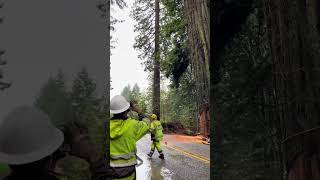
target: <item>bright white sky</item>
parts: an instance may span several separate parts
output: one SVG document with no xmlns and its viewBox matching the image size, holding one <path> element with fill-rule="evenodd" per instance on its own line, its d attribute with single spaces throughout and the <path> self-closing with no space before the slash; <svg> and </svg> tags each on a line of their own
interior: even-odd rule
<svg viewBox="0 0 320 180">
<path fill-rule="evenodd" d="M 133 47 L 135 35 L 134 28 L 135 21 L 129 16 L 131 9 L 133 1 L 132 1 L 128 1 L 128 7 L 122 10 L 116 8 L 111 12 L 112 16 L 125 21 L 123 23 L 119 23 L 115 25 L 116 31 L 112 32 L 112 36 L 118 41 L 114 45 L 116 49 L 112 49 L 111 62 L 111 73 L 110 71 L 111 79 L 111 87 L 114 89 L 110 91 L 110 97 L 111 99 L 114 95 L 121 94 L 122 89 L 129 84 L 133 86 L 136 82 L 142 91 L 148 87 L 148 79 L 147 81 L 148 73 L 144 72 L 144 68 L 142 64 L 142 60 L 138 59 L 138 53 Z"/>
</svg>

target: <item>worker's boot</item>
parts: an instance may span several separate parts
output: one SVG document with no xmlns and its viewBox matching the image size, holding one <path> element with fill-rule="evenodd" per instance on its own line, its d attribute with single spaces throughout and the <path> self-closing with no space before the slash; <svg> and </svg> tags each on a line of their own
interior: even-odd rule
<svg viewBox="0 0 320 180">
<path fill-rule="evenodd" d="M 151 158 L 154 152 L 155 151 L 150 151 L 148 155 L 150 158 Z"/>
<path fill-rule="evenodd" d="M 164 155 L 161 151 L 159 157 L 159 158 L 163 160 L 164 159 Z"/>
</svg>

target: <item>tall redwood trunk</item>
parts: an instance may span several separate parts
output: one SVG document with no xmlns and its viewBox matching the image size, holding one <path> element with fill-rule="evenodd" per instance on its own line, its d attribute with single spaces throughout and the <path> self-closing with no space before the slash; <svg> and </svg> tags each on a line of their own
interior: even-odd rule
<svg viewBox="0 0 320 180">
<path fill-rule="evenodd" d="M 320 132 L 317 128 L 320 124 L 320 106 L 319 102 L 320 94 L 320 66 L 319 9 L 319 5 L 317 0 L 270 0 L 265 2 L 265 10 L 269 32 L 269 37 L 272 57 L 274 65 L 274 77 L 275 91 L 277 99 L 277 119 L 281 127 L 277 127 L 282 141 L 283 165 L 284 179 L 295 180 L 312 180 L 319 179 L 320 170 L 319 161 L 320 154 L 319 143 Z"/>
<path fill-rule="evenodd" d="M 153 74 L 154 72 L 153 79 L 153 113 L 157 115 L 159 120 L 160 118 L 160 57 L 159 44 L 160 28 L 159 21 L 160 11 L 159 4 L 159 0 L 155 0 L 155 43 L 154 62 L 153 60 L 154 65 Z"/>
<path fill-rule="evenodd" d="M 209 57 L 210 49 L 209 19 L 209 10 L 208 6 L 209 2 L 208 0 L 185 0 L 185 8 L 187 17 L 188 29 L 188 40 L 192 70 L 196 81 L 197 102 L 199 111 L 198 113 L 199 115 L 204 114 L 202 115 L 208 114 L 209 109 L 210 75 L 209 67 L 210 61 Z M 209 116 L 204 116 L 205 120 L 210 122 Z M 205 135 L 205 132 L 199 132 Z"/>
</svg>

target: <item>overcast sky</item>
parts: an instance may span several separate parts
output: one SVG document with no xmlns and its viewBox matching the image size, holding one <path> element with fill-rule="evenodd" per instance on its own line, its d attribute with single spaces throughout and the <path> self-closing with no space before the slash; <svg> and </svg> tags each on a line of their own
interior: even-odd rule
<svg viewBox="0 0 320 180">
<path fill-rule="evenodd" d="M 50 75 L 56 73 L 59 67 L 66 73 L 68 81 L 72 80 L 75 73 L 79 71 L 82 66 L 86 66 L 90 74 L 96 81 L 98 85 L 98 92 L 102 93 L 106 82 L 104 66 L 106 56 L 104 48 L 105 44 L 105 26 L 99 15 L 95 5 L 96 1 L 82 0 L 7 0 L 3 9 L 0 10 L 0 15 L 5 17 L 4 23 L 0 25 L 0 47 L 6 50 L 5 58 L 9 61 L 5 69 L 5 79 L 14 81 L 12 87 L 0 93 L 0 121 L 4 114 L 17 105 L 33 103 L 35 95 L 38 93 L 40 88 Z"/>
<path fill-rule="evenodd" d="M 116 31 L 112 32 L 112 36 L 118 41 L 114 44 L 116 48 L 112 50 L 111 61 L 111 85 L 113 89 L 110 93 L 111 99 L 114 95 L 121 94 L 122 89 L 129 84 L 132 86 L 137 83 L 142 91 L 148 87 L 148 79 L 147 81 L 148 73 L 144 72 L 144 68 L 141 64 L 142 60 L 138 59 L 138 55 L 137 51 L 133 49 L 134 39 L 136 35 L 134 31 L 134 27 L 135 21 L 129 16 L 133 0 L 128 1 L 128 7 L 122 10 L 116 8 L 110 13 L 115 17 L 124 21 L 123 23 L 119 23 L 115 25 Z"/>
</svg>

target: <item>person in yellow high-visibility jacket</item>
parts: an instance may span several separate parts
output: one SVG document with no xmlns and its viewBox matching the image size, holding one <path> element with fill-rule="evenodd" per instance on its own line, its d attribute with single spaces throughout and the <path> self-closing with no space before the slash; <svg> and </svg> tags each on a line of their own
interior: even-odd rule
<svg viewBox="0 0 320 180">
<path fill-rule="evenodd" d="M 150 126 L 151 138 L 152 142 L 150 154 L 149 152 L 148 156 L 151 157 L 152 157 L 153 154 L 155 149 L 155 147 L 160 155 L 159 158 L 162 159 L 164 159 L 164 155 L 162 150 L 161 147 L 160 142 L 163 138 L 163 128 L 160 121 L 158 120 L 157 119 L 157 115 L 152 113 L 151 118 L 152 121 Z"/>
<path fill-rule="evenodd" d="M 115 179 L 122 180 L 132 180 L 136 179 L 136 174 L 135 165 L 137 164 L 136 145 L 137 141 L 149 132 L 149 124 L 143 120 L 144 116 L 137 106 L 130 102 L 130 104 L 123 96 L 117 95 L 111 99 L 110 110 L 113 115 L 110 121 L 110 166 L 113 170 Z M 131 110 L 138 112 L 139 120 L 128 118 L 128 113 Z"/>
</svg>

